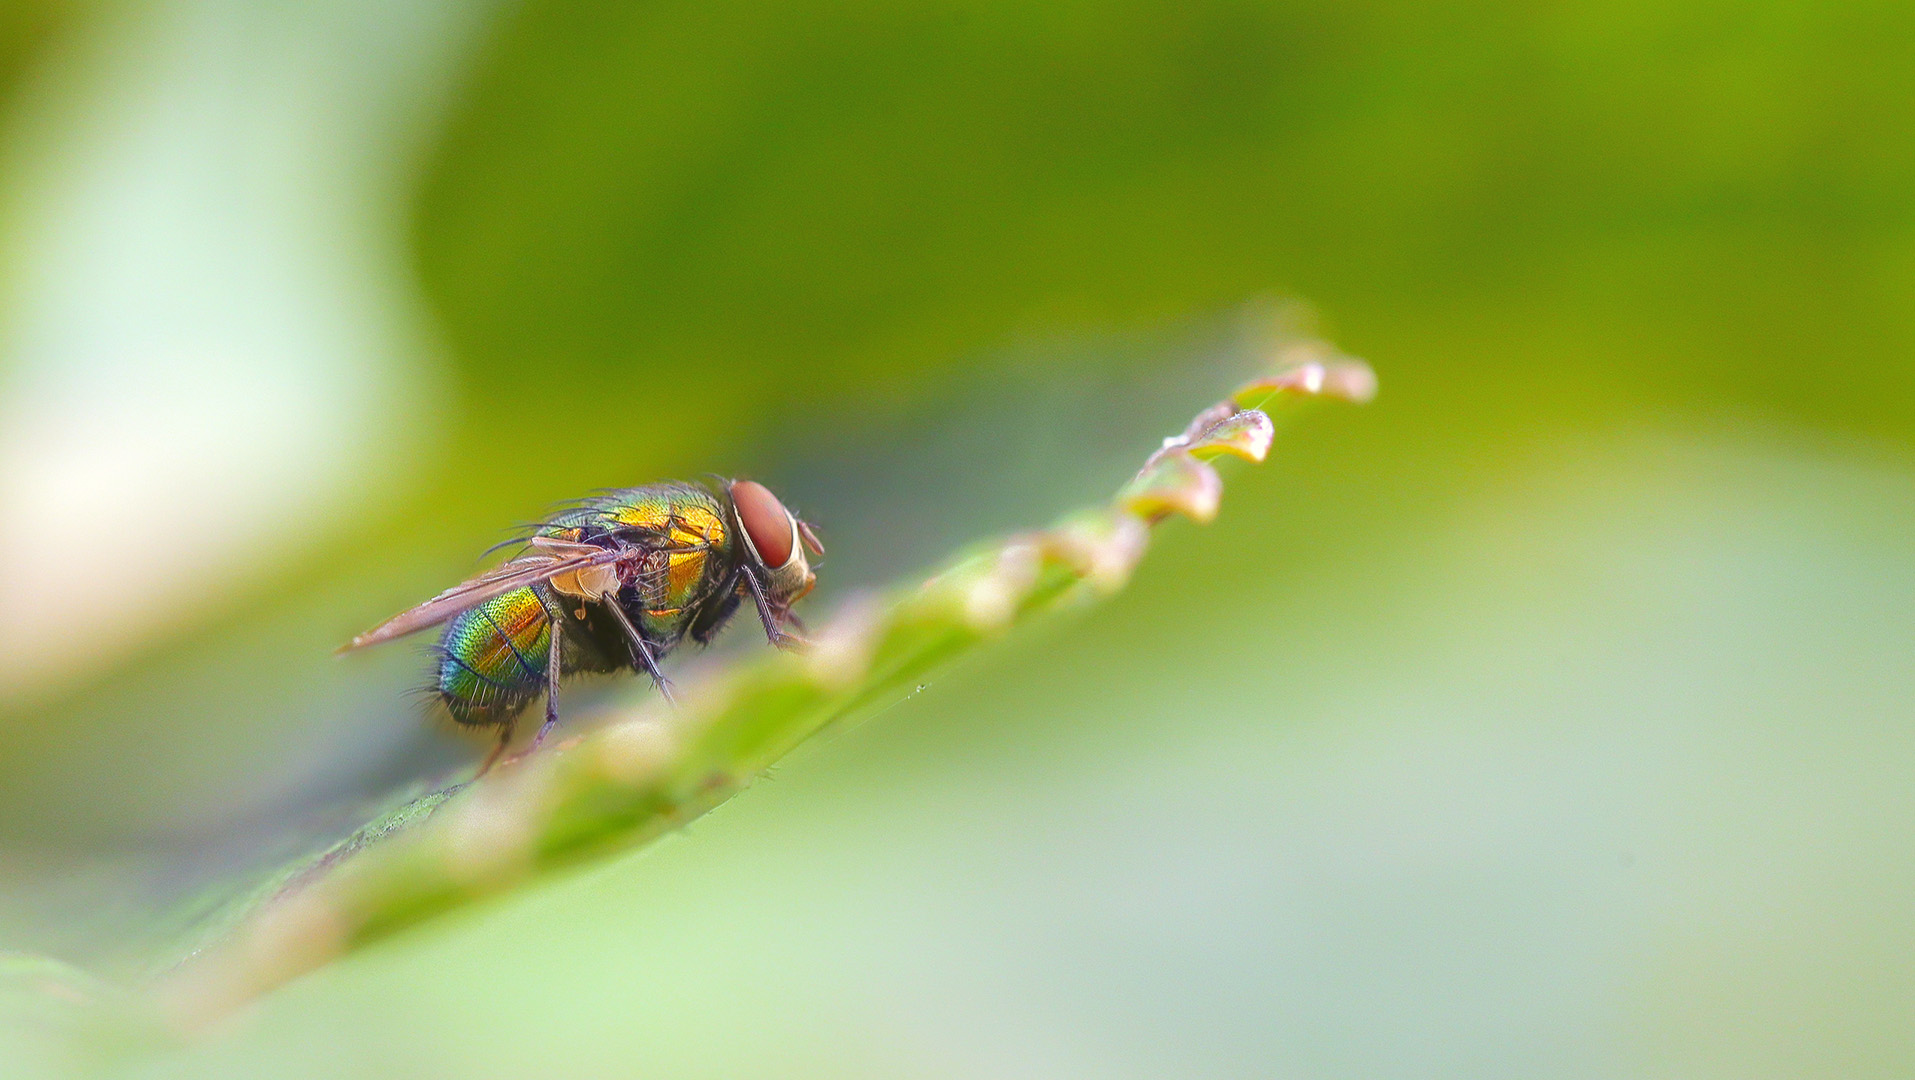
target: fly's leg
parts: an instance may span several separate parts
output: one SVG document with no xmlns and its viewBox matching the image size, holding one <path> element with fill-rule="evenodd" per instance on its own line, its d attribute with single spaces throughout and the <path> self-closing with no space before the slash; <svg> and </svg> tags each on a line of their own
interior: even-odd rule
<svg viewBox="0 0 1915 1080">
<path fill-rule="evenodd" d="M 475 775 L 475 779 L 482 777 L 496 764 L 509 744 L 513 734 L 513 726 L 508 722 L 502 729 L 501 737 L 482 763 Z"/>
<path fill-rule="evenodd" d="M 536 750 L 557 724 L 559 716 L 558 711 L 559 682 L 561 671 L 561 627 L 555 619 L 549 629 L 550 646 L 547 670 L 547 690 L 545 706 L 545 718 L 534 739 L 530 750 Z"/>
<path fill-rule="evenodd" d="M 752 571 L 748 568 L 740 571 L 755 603 L 770 644 L 781 649 L 796 650 L 808 647 L 810 642 L 783 629 L 770 607 L 761 585 Z"/>
<path fill-rule="evenodd" d="M 608 598 L 604 605 L 613 615 L 628 638 L 634 657 L 634 666 L 640 668 L 649 674 L 662 696 L 673 706 L 677 704 L 650 644 L 645 641 L 615 598 Z"/>
</svg>

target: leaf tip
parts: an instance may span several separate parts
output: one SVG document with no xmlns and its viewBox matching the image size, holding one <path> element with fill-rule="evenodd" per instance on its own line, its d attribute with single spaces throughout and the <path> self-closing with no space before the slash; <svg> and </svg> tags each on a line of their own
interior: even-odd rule
<svg viewBox="0 0 1915 1080">
<path fill-rule="evenodd" d="M 1248 409 L 1235 413 L 1191 437 L 1185 449 L 1200 461 L 1226 455 L 1233 456 L 1254 463 L 1261 463 L 1266 457 L 1275 435 L 1275 427 L 1269 416 L 1260 410 Z"/>
<path fill-rule="evenodd" d="M 1285 349 L 1274 373 L 1244 383 L 1231 396 L 1230 401 L 1240 409 L 1260 408 L 1279 395 L 1300 398 L 1319 397 L 1336 399 L 1358 404 L 1367 403 L 1375 397 L 1378 385 L 1374 370 L 1362 360 L 1340 354 L 1325 343 L 1312 341 L 1297 343 Z"/>
<path fill-rule="evenodd" d="M 1120 494 L 1118 501 L 1120 507 L 1146 522 L 1155 522 L 1173 513 L 1179 513 L 1201 523 L 1214 520 L 1221 503 L 1222 481 L 1213 467 L 1195 457 L 1183 447 L 1173 447 L 1153 458 Z"/>
</svg>

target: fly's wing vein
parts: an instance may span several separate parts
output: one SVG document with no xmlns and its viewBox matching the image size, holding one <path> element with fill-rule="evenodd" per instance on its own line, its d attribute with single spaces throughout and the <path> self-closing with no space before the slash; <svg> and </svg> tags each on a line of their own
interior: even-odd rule
<svg viewBox="0 0 1915 1080">
<path fill-rule="evenodd" d="M 586 544 L 554 537 L 535 535 L 526 539 L 526 544 L 536 550 L 552 557 L 584 556 L 604 549 L 596 545 Z"/>
<path fill-rule="evenodd" d="M 543 537 L 534 544 L 541 553 L 510 561 L 495 569 L 457 585 L 353 638 L 340 652 L 380 644 L 444 622 L 455 615 L 502 594 L 570 572 L 609 564 L 631 555 L 630 548 L 606 548 Z M 701 545 L 665 545 L 648 550 L 669 553 L 700 551 Z"/>
<path fill-rule="evenodd" d="M 566 555 L 536 555 L 514 560 L 451 588 L 353 638 L 341 651 L 361 648 L 382 643 L 444 622 L 459 613 L 495 597 L 567 572 L 612 563 L 627 554 L 623 549 L 576 545 L 590 549 Z"/>
</svg>

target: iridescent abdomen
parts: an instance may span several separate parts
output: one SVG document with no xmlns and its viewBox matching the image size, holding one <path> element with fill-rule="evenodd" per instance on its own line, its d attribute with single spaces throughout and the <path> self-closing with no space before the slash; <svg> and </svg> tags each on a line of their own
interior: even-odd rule
<svg viewBox="0 0 1915 1080">
<path fill-rule="evenodd" d="M 454 617 L 446 626 L 439 644 L 438 694 L 455 720 L 463 725 L 488 726 L 506 722 L 545 689 L 552 622 L 534 589 L 524 588 L 496 597 Z"/>
</svg>

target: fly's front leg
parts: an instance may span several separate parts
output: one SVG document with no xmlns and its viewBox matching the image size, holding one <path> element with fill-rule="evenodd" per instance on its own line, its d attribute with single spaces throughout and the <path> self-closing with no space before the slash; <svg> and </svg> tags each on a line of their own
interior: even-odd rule
<svg viewBox="0 0 1915 1080">
<path fill-rule="evenodd" d="M 740 571 L 750 591 L 770 643 L 777 648 L 791 650 L 800 650 L 809 646 L 808 641 L 783 629 L 779 619 L 773 612 L 767 600 L 762 586 L 751 569 L 745 568 Z"/>
<path fill-rule="evenodd" d="M 642 636 L 614 597 L 607 599 L 604 606 L 612 613 L 626 635 L 634 656 L 634 666 L 646 671 L 652 678 L 659 691 L 670 704 L 677 705 L 651 646 Z"/>
</svg>

